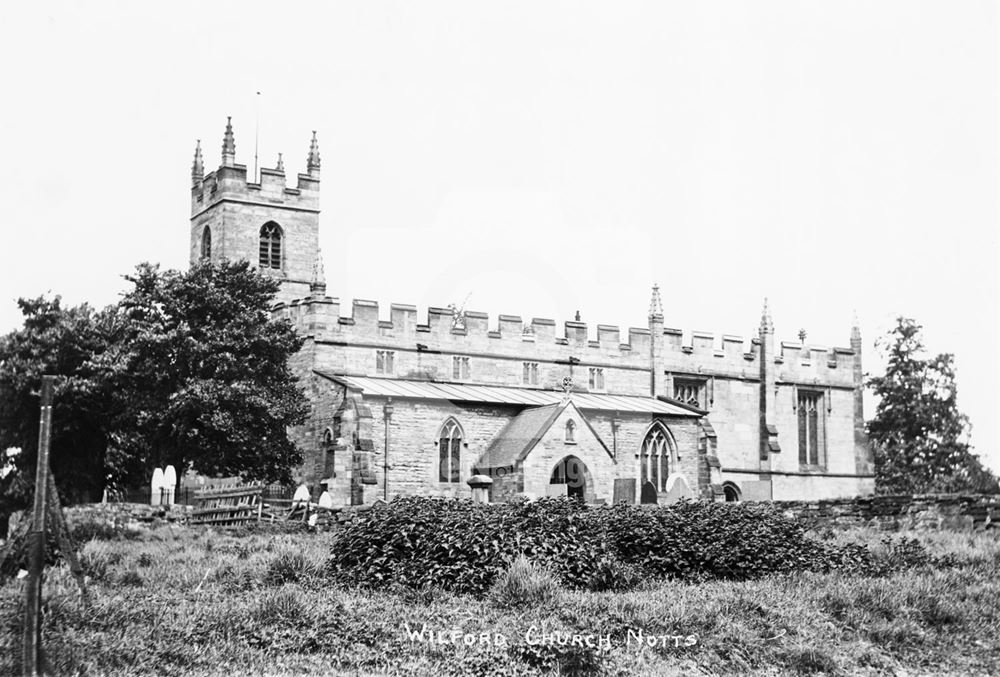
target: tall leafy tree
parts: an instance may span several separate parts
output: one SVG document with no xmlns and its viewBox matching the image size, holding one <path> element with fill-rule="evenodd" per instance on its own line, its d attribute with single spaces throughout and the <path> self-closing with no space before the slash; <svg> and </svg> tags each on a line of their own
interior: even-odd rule
<svg viewBox="0 0 1000 677">
<path fill-rule="evenodd" d="M 159 270 L 157 266 L 142 264 L 126 279 L 133 284 L 117 306 L 117 321 L 121 324 L 120 352 L 99 363 L 118 398 L 118 414 L 112 426 L 108 456 L 112 465 L 128 478 L 147 477 L 151 468 L 172 463 L 180 472 L 192 466 L 203 474 L 235 474 L 272 481 L 288 481 L 291 468 L 301 462 L 301 453 L 287 434 L 287 427 L 304 422 L 309 406 L 289 366 L 289 358 L 303 346 L 288 320 L 272 318 L 270 310 L 279 283 L 258 273 L 245 262 L 199 263 L 185 272 Z"/>
<path fill-rule="evenodd" d="M 4 469 L 0 482 L 0 516 L 26 505 L 32 493 L 38 442 L 40 403 L 39 392 L 42 374 L 56 375 L 52 418 L 50 463 L 60 492 L 65 500 L 75 502 L 100 499 L 105 472 L 106 451 L 113 405 L 111 395 L 93 362 L 94 357 L 103 355 L 113 346 L 116 331 L 114 314 L 107 310 L 97 312 L 87 304 L 66 309 L 58 296 L 51 298 L 20 299 L 18 303 L 24 318 L 22 327 L 0 338 L 0 452 Z"/>
<path fill-rule="evenodd" d="M 868 422 L 868 434 L 874 449 L 877 492 L 882 493 L 924 493 L 969 491 L 999 492 L 997 480 L 972 452 L 968 439 L 969 424 L 966 416 L 958 410 L 953 357 L 950 353 L 927 357 L 920 335 L 921 327 L 911 318 L 898 317 L 896 326 L 877 344 L 889 355 L 885 376 L 870 378 L 869 385 L 880 399 L 873 419 Z"/>
</svg>

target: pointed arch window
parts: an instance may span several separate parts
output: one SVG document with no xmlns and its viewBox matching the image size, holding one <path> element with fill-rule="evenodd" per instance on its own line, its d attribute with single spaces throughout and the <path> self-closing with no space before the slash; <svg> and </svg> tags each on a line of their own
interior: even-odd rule
<svg viewBox="0 0 1000 677">
<path fill-rule="evenodd" d="M 209 226 L 205 226 L 202 236 L 201 245 L 201 259 L 204 261 L 210 261 L 211 257 L 212 238 L 211 234 L 211 230 Z"/>
<path fill-rule="evenodd" d="M 671 446 L 668 434 L 661 424 L 655 424 L 648 432 L 642 443 L 639 457 L 640 467 L 640 485 L 644 485 L 648 480 L 658 491 L 665 491 L 670 469 Z"/>
<path fill-rule="evenodd" d="M 439 482 L 456 483 L 460 481 L 460 452 L 462 441 L 462 429 L 456 420 L 451 418 L 442 426 L 438 441 L 439 453 Z"/>
<path fill-rule="evenodd" d="M 281 269 L 281 262 L 282 232 L 280 226 L 273 222 L 268 222 L 260 229 L 259 260 L 259 264 L 260 268 Z"/>
<path fill-rule="evenodd" d="M 322 441 L 322 448 L 324 452 L 325 472 L 325 477 L 336 477 L 335 466 L 335 438 L 333 430 L 327 427 L 323 434 Z"/>
<path fill-rule="evenodd" d="M 567 420 L 565 427 L 564 443 L 569 444 L 576 444 L 575 436 L 576 423 L 572 420 Z"/>
</svg>

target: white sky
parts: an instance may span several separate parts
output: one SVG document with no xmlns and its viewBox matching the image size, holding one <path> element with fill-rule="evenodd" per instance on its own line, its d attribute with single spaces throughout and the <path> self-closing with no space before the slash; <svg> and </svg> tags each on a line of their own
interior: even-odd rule
<svg viewBox="0 0 1000 677">
<path fill-rule="evenodd" d="M 816 345 L 847 346 L 853 309 L 861 319 L 867 369 L 881 370 L 871 343 L 902 313 L 919 319 L 931 350 L 956 353 L 961 408 L 973 418 L 973 442 L 994 468 L 1000 468 L 998 285 L 998 28 L 996 3 L 990 1 L 548 2 L 363 2 L 347 3 L 162 3 L 152 12 L 148 3 L 7 3 L 0 11 L 0 193 L 5 209 L 0 287 L 0 332 L 20 326 L 14 298 L 53 291 L 72 303 L 111 304 L 124 287 L 121 276 L 142 260 L 186 267 L 191 160 L 195 139 L 202 139 L 208 171 L 217 166 L 226 114 L 234 117 L 238 161 L 253 167 L 254 121 L 259 107 L 261 166 L 273 166 L 280 150 L 290 175 L 303 170 L 311 131 L 318 130 L 323 162 L 321 238 L 331 295 L 390 301 L 442 306 L 471 296 L 466 309 L 568 320 L 578 308 L 587 322 L 645 326 L 650 284 L 662 284 L 667 326 L 751 336 L 768 295 L 779 340 L 794 340 L 802 327 Z"/>
</svg>

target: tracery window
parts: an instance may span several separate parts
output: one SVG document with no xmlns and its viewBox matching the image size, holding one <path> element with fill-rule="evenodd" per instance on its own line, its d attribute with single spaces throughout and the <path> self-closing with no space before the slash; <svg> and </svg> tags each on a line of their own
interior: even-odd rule
<svg viewBox="0 0 1000 677">
<path fill-rule="evenodd" d="M 704 409 L 705 408 L 705 382 L 700 380 L 691 380 L 674 378 L 674 392 L 673 397 L 680 402 Z"/>
<path fill-rule="evenodd" d="M 813 391 L 799 390 L 797 403 L 798 415 L 798 436 L 799 460 L 801 464 L 819 466 L 825 464 L 825 441 L 823 397 L 822 393 Z"/>
<path fill-rule="evenodd" d="M 667 434 L 662 425 L 656 423 L 648 432 L 642 444 L 639 457 L 640 467 L 640 486 L 644 485 L 647 481 L 653 484 L 657 491 L 665 491 L 667 479 L 669 475 L 669 468 L 671 447 Z"/>
<path fill-rule="evenodd" d="M 462 440 L 462 431 L 457 421 L 451 417 L 442 427 L 439 439 L 439 482 L 445 482 L 456 483 L 460 481 L 460 451 Z"/>
<path fill-rule="evenodd" d="M 268 222 L 260 229 L 259 263 L 261 268 L 281 269 L 281 257 L 282 235 L 281 229 L 275 222 Z"/>
</svg>

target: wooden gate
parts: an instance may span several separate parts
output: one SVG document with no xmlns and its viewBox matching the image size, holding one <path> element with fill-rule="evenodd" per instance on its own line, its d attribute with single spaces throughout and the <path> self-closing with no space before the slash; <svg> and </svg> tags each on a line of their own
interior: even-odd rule
<svg viewBox="0 0 1000 677">
<path fill-rule="evenodd" d="M 244 523 L 259 521 L 261 516 L 263 486 L 261 482 L 255 482 L 243 484 L 235 482 L 216 484 L 195 492 L 195 506 L 191 518 L 191 524 L 239 525 Z"/>
</svg>

